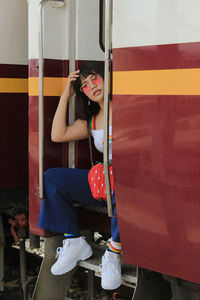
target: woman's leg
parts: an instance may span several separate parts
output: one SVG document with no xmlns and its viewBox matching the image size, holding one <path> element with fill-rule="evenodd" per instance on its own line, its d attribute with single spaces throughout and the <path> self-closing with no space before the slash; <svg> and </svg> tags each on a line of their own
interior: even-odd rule
<svg viewBox="0 0 200 300">
<path fill-rule="evenodd" d="M 113 241 L 117 243 L 120 243 L 120 239 L 119 230 L 118 223 L 116 215 L 116 208 L 115 199 L 115 195 L 113 192 L 112 204 L 113 202 L 114 213 L 114 217 L 111 218 L 111 236 Z"/>
<path fill-rule="evenodd" d="M 42 201 L 38 225 L 39 227 L 58 233 L 69 233 L 79 235 L 79 231 L 78 222 L 76 214 L 76 209 L 74 206 L 74 202 L 86 205 L 96 206 L 100 206 L 102 205 L 99 201 L 94 199 L 92 196 L 88 182 L 88 170 L 75 169 L 61 168 L 55 168 L 47 170 L 44 174 L 44 198 Z"/>
<path fill-rule="evenodd" d="M 118 288 L 121 284 L 122 279 L 121 278 L 121 261 L 120 257 L 121 247 L 119 232 L 118 224 L 116 215 L 115 196 L 113 192 L 113 197 L 112 199 L 114 211 L 114 217 L 112 217 L 111 222 L 111 235 L 112 239 L 103 257 L 102 258 L 102 268 L 101 285 L 103 289 L 112 290 Z"/>
<path fill-rule="evenodd" d="M 59 247 L 57 250 L 58 255 L 58 259 L 51 268 L 52 275 L 61 275 L 69 271 L 74 268 L 79 260 L 84 260 L 88 258 L 92 255 L 92 250 L 90 246 L 83 237 L 79 237 L 80 233 L 79 232 L 78 221 L 76 215 L 76 209 L 74 206 L 74 202 L 80 203 L 80 204 L 96 206 L 101 205 L 99 201 L 94 199 L 91 194 L 88 182 L 88 170 L 60 168 L 48 169 L 44 174 L 44 198 L 42 201 L 38 225 L 53 232 L 62 233 L 67 233 L 73 236 L 73 238 L 64 239 L 63 243 L 63 247 Z"/>
</svg>

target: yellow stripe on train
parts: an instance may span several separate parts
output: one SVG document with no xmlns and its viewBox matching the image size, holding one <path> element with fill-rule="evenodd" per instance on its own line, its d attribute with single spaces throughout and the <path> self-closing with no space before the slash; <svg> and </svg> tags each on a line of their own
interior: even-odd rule
<svg viewBox="0 0 200 300">
<path fill-rule="evenodd" d="M 129 71 L 119 71 L 113 72 L 113 94 L 118 95 L 200 95 L 200 69 L 182 69 L 160 70 Z M 30 96 L 39 96 L 39 77 L 30 77 L 29 79 L 13 78 L 0 78 L 0 93 L 29 93 Z M 57 77 L 44 77 L 44 96 L 60 96 L 62 93 L 66 84 L 67 78 Z"/>
<path fill-rule="evenodd" d="M 0 93 L 28 93 L 28 79 L 20 78 L 0 78 Z"/>
<path fill-rule="evenodd" d="M 182 69 L 154 70 L 132 71 L 117 71 L 113 73 L 113 94 L 118 95 L 200 95 L 200 69 Z"/>
<path fill-rule="evenodd" d="M 60 96 L 62 93 L 64 89 L 66 84 L 67 78 L 57 77 L 44 77 L 44 79 L 43 86 L 44 84 L 43 91 L 43 95 L 46 96 Z M 39 78 L 37 77 L 30 77 L 29 80 L 29 96 L 38 96 L 39 94 Z"/>
<path fill-rule="evenodd" d="M 39 94 L 39 78 L 37 77 L 30 77 L 29 79 L 19 78 L 0 78 L 0 93 L 29 93 L 30 96 L 38 96 Z M 44 77 L 44 83 L 43 92 L 44 96 L 60 96 L 62 93 L 66 84 L 67 78 L 53 77 Z"/>
</svg>

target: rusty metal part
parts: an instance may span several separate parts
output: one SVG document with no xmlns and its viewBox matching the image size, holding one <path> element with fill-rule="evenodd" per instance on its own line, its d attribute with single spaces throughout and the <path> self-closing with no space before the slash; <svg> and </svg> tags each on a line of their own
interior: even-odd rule
<svg viewBox="0 0 200 300">
<path fill-rule="evenodd" d="M 19 239 L 25 239 L 27 235 L 28 229 L 27 231 L 28 225 L 28 220 L 24 211 L 23 211 L 19 208 L 14 211 L 11 217 L 10 219 L 9 217 L 8 223 L 11 224 L 11 229 L 10 227 L 11 233 L 16 243 L 17 243 L 21 240 Z"/>
<path fill-rule="evenodd" d="M 122 297 L 119 293 L 115 292 L 114 293 L 112 297 L 113 300 L 125 300 L 125 298 L 122 298 Z"/>
</svg>

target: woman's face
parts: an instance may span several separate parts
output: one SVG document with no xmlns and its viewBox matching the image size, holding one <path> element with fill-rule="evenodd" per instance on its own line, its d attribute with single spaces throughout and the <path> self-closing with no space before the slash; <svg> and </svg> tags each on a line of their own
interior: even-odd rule
<svg viewBox="0 0 200 300">
<path fill-rule="evenodd" d="M 82 77 L 81 80 L 81 91 L 91 100 L 98 103 L 99 102 L 103 101 L 104 95 L 104 81 L 102 77 L 98 74 L 92 74 L 87 77 L 88 78 Z"/>
</svg>

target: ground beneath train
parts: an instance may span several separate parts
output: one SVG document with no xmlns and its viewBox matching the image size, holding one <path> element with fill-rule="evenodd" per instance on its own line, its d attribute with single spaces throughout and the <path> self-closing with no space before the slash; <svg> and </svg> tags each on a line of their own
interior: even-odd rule
<svg viewBox="0 0 200 300">
<path fill-rule="evenodd" d="M 21 286 L 20 274 L 19 257 L 19 253 L 18 249 L 12 248 L 10 247 L 5 249 L 5 291 L 0 293 L 0 300 L 24 300 L 23 292 Z M 88 300 L 87 291 L 87 275 L 84 269 L 78 268 L 72 279 L 70 289 L 67 296 L 67 300 L 73 299 L 74 300 Z M 128 287 L 121 287 L 115 291 L 108 292 L 101 289 L 100 282 L 100 278 L 95 278 L 95 300 L 132 300 L 133 289 Z M 34 254 L 27 253 L 27 273 L 29 278 L 37 276 L 40 266 L 42 258 Z M 30 294 L 31 296 L 34 286 L 30 286 Z"/>
</svg>

